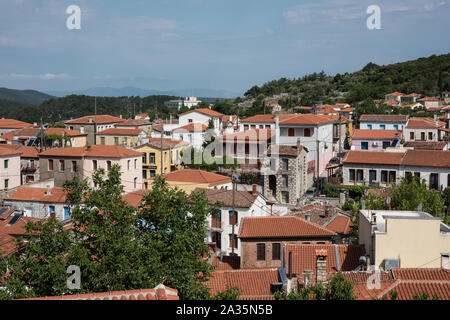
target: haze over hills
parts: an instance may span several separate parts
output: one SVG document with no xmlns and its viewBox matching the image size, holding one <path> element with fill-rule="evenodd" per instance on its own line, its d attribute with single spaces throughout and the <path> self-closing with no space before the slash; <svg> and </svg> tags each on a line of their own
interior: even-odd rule
<svg viewBox="0 0 450 320">
<path fill-rule="evenodd" d="M 0 88 L 0 99 L 8 100 L 12 101 L 25 103 L 30 104 L 39 104 L 54 97 L 45 93 L 34 90 L 20 90 L 4 88 Z"/>
<path fill-rule="evenodd" d="M 203 89 L 185 89 L 161 91 L 162 90 L 150 90 L 129 86 L 127 87 L 118 88 L 106 87 L 96 87 L 83 90 L 65 91 L 48 91 L 49 94 L 58 97 L 62 97 L 74 94 L 77 95 L 82 95 L 108 97 L 112 97 L 135 96 L 144 97 L 152 95 L 162 95 L 186 97 L 189 96 L 206 97 L 229 98 L 236 98 L 240 93 L 235 93 L 225 90 Z"/>
</svg>

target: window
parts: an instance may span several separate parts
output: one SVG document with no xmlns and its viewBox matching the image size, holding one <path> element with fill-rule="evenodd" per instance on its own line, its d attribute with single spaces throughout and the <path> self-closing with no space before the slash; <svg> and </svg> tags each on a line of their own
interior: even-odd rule
<svg viewBox="0 0 450 320">
<path fill-rule="evenodd" d="M 309 128 L 305 128 L 304 131 L 304 136 L 306 137 L 310 137 L 311 135 L 311 129 Z"/>
<path fill-rule="evenodd" d="M 188 119 L 188 123 L 193 123 L 193 119 Z"/>
<path fill-rule="evenodd" d="M 380 124 L 380 129 L 383 130 L 387 129 L 386 128 L 386 127 L 383 123 L 381 126 Z"/>
<path fill-rule="evenodd" d="M 289 203 L 289 192 L 285 191 L 282 191 L 281 194 L 282 198 L 282 202 L 285 203 Z"/>
<path fill-rule="evenodd" d="M 93 170 L 97 170 L 98 166 L 97 160 L 93 160 L 92 162 L 92 166 Z"/>
<path fill-rule="evenodd" d="M 257 246 L 257 260 L 262 261 L 266 260 L 265 259 L 265 244 L 263 243 L 258 243 Z"/>
<path fill-rule="evenodd" d="M 105 145 L 105 137 L 100 137 L 100 143 L 101 145 Z"/>
<path fill-rule="evenodd" d="M 256 125 L 251 125 L 251 129 L 256 129 Z"/>
<path fill-rule="evenodd" d="M 127 169 L 130 170 L 131 168 L 131 160 L 128 160 L 127 163 Z"/>
<path fill-rule="evenodd" d="M 4 168 L 7 169 L 8 168 L 8 164 L 9 160 L 7 159 L 5 160 L 4 161 Z"/>
<path fill-rule="evenodd" d="M 289 170 L 289 163 L 288 159 L 282 159 L 283 169 L 284 170 Z"/>
<path fill-rule="evenodd" d="M 60 162 L 60 171 L 65 171 L 65 161 L 63 160 L 58 161 Z"/>
<path fill-rule="evenodd" d="M 77 165 L 76 161 L 72 161 L 72 172 L 77 172 Z"/>
<path fill-rule="evenodd" d="M 150 178 L 154 178 L 156 175 L 156 170 L 150 170 Z"/>
<path fill-rule="evenodd" d="M 147 163 L 147 153 L 143 153 L 142 159 L 142 163 L 145 164 Z"/>
<path fill-rule="evenodd" d="M 295 136 L 295 129 L 293 128 L 288 128 L 288 136 L 291 136 L 289 137 Z"/>
<path fill-rule="evenodd" d="M 428 140 L 433 140 L 433 134 L 434 133 L 430 132 L 428 134 Z"/>
<path fill-rule="evenodd" d="M 110 171 L 111 169 L 111 161 L 107 161 L 107 171 Z"/>
<path fill-rule="evenodd" d="M 249 129 L 249 125 L 244 125 L 244 131 L 247 131 Z"/>
<path fill-rule="evenodd" d="M 287 187 L 289 186 L 288 183 L 289 177 L 286 175 L 282 175 L 282 183 L 283 187 Z"/>
<path fill-rule="evenodd" d="M 137 163 L 138 163 L 136 158 L 134 161 L 134 169 L 137 169 Z"/>
<path fill-rule="evenodd" d="M 136 176 L 134 179 L 134 189 L 137 189 L 137 182 L 138 178 Z"/>
<path fill-rule="evenodd" d="M 143 175 L 143 179 L 147 179 L 147 170 L 142 170 Z"/>
<path fill-rule="evenodd" d="M 414 132 L 410 132 L 410 140 L 414 140 L 415 138 L 415 133 Z"/>
<path fill-rule="evenodd" d="M 389 147 L 390 147 L 390 142 L 386 141 L 383 141 L 382 148 L 385 149 Z"/>
<path fill-rule="evenodd" d="M 147 191 L 148 187 L 148 183 L 146 181 L 144 184 L 144 187 Z"/>
<path fill-rule="evenodd" d="M 398 130 L 398 125 L 396 124 L 392 127 L 394 127 L 394 130 Z"/>
<path fill-rule="evenodd" d="M 9 187 L 9 179 L 5 179 L 4 182 L 4 189 L 8 189 Z"/>
<path fill-rule="evenodd" d="M 424 141 L 425 141 L 425 132 L 421 132 L 421 140 Z"/>
<path fill-rule="evenodd" d="M 372 130 L 372 125 L 370 124 L 368 124 L 367 127 L 369 130 Z"/>
<path fill-rule="evenodd" d="M 237 249 L 238 247 L 237 239 L 238 241 L 238 239 L 235 233 L 234 237 L 233 234 L 229 234 L 229 246 L 232 247 L 236 248 Z"/>
<path fill-rule="evenodd" d="M 236 211 L 234 211 L 234 215 L 233 216 L 233 212 L 231 209 L 229 212 L 229 224 L 232 225 L 236 225 L 238 221 L 238 212 Z"/>
<path fill-rule="evenodd" d="M 80 132 L 83 133 L 85 132 L 85 130 L 84 126 L 81 126 L 80 128 Z"/>
<path fill-rule="evenodd" d="M 64 220 L 66 220 L 70 218 L 70 207 L 64 207 Z"/>
<path fill-rule="evenodd" d="M 349 169 L 349 181 L 355 181 L 355 169 Z"/>
<path fill-rule="evenodd" d="M 54 160 L 48 160 L 48 169 L 49 171 L 53 171 L 54 170 L 53 161 Z"/>
<path fill-rule="evenodd" d="M 389 183 L 395 183 L 396 179 L 396 171 L 389 171 Z"/>
<path fill-rule="evenodd" d="M 55 206 L 50 205 L 49 208 L 49 213 L 51 218 L 55 218 Z"/>
<path fill-rule="evenodd" d="M 155 154 L 156 153 L 149 153 L 149 162 L 150 164 L 154 164 L 156 163 Z"/>
<path fill-rule="evenodd" d="M 387 180 L 388 172 L 384 170 L 382 170 L 381 173 L 381 182 L 383 183 L 387 183 Z"/>
<path fill-rule="evenodd" d="M 361 150 L 368 150 L 368 142 L 361 142 Z"/>
<path fill-rule="evenodd" d="M 449 268 L 449 254 L 447 253 L 441 253 L 441 268 L 446 269 L 448 270 Z"/>
<path fill-rule="evenodd" d="M 376 181 L 377 177 L 377 171 L 375 170 L 370 170 L 369 173 L 369 183 L 371 183 L 375 181 Z"/>
<path fill-rule="evenodd" d="M 265 125 L 266 130 L 267 129 L 270 129 L 272 127 L 269 125 Z"/>
<path fill-rule="evenodd" d="M 272 260 L 281 260 L 281 256 L 280 243 L 273 243 L 272 246 Z"/>
<path fill-rule="evenodd" d="M 362 169 L 358 169 L 357 172 L 357 180 L 358 182 L 362 182 L 364 179 L 364 173 Z"/>
<path fill-rule="evenodd" d="M 115 145 L 119 145 L 119 138 L 118 137 L 114 137 L 114 143 Z"/>
</svg>

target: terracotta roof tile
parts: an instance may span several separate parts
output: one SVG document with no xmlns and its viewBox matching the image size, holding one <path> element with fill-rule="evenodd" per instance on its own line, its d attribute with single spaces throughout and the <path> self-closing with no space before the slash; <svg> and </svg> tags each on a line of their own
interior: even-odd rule
<svg viewBox="0 0 450 320">
<path fill-rule="evenodd" d="M 134 207 L 138 207 L 138 206 L 142 200 L 143 196 L 150 191 L 148 190 L 140 190 L 125 194 L 122 197 L 123 200 L 127 202 L 130 206 Z"/>
<path fill-rule="evenodd" d="M 24 122 L 13 119 L 7 119 L 1 118 L 0 121 L 0 128 L 11 129 L 18 129 L 23 128 L 32 127 L 35 125 L 28 123 Z"/>
<path fill-rule="evenodd" d="M 408 118 L 408 116 L 404 115 L 392 115 L 372 114 L 362 114 L 360 118 L 360 122 L 407 122 Z"/>
<path fill-rule="evenodd" d="M 353 131 L 352 139 L 393 139 L 397 136 L 402 136 L 402 131 L 396 130 L 375 130 L 357 129 Z"/>
<path fill-rule="evenodd" d="M 6 200 L 25 201 L 38 202 L 61 203 L 66 203 L 66 193 L 63 188 L 55 187 L 50 189 L 50 195 L 46 195 L 47 188 L 22 187 L 23 186 L 13 191 L 7 196 L 3 199 Z"/>
<path fill-rule="evenodd" d="M 93 123 L 100 124 L 115 123 L 124 122 L 127 120 L 109 115 L 88 115 L 90 116 L 86 116 L 66 121 L 65 120 L 65 124 L 88 124 Z M 93 122 L 89 122 L 89 119 L 93 120 L 91 121 Z"/>
<path fill-rule="evenodd" d="M 331 222 L 326 225 L 327 228 L 334 232 L 342 234 L 348 234 L 352 231 L 353 224 L 350 217 L 342 215 L 336 215 L 331 221 Z"/>
<path fill-rule="evenodd" d="M 197 188 L 193 191 L 198 192 L 203 192 L 211 205 L 213 205 L 218 202 L 221 202 L 223 207 L 232 207 L 233 205 L 232 201 L 233 197 L 233 191 L 231 190 L 213 189 L 201 188 Z M 235 204 L 235 208 L 250 208 L 256 200 L 259 194 L 255 196 L 252 195 L 251 192 L 245 191 L 238 191 L 238 190 L 234 192 Z"/>
<path fill-rule="evenodd" d="M 65 135 L 69 137 L 85 136 L 89 135 L 86 133 L 82 133 L 79 131 L 62 128 L 49 128 L 45 130 L 45 134 L 48 135 L 55 134 L 61 136 L 64 134 Z"/>
<path fill-rule="evenodd" d="M 151 122 L 147 120 L 141 119 L 128 119 L 125 121 L 117 124 L 116 127 L 135 126 L 147 126 L 151 125 Z"/>
<path fill-rule="evenodd" d="M 279 274 L 277 269 L 272 268 L 270 269 L 246 269 L 227 271 L 214 271 L 209 279 L 205 284 L 210 290 L 210 294 L 213 295 L 233 287 L 238 287 L 240 290 L 240 300 L 265 299 L 274 299 L 270 289 L 271 284 L 280 282 Z"/>
<path fill-rule="evenodd" d="M 97 135 L 101 136 L 102 135 L 114 135 L 133 136 L 137 136 L 142 133 L 143 130 L 138 128 L 133 129 L 123 128 L 111 128 L 97 132 Z"/>
<path fill-rule="evenodd" d="M 178 170 L 164 175 L 163 177 L 168 181 L 186 182 L 195 183 L 199 183 L 217 184 L 222 183 L 231 182 L 231 178 L 229 177 L 213 173 L 207 171 L 191 169 L 181 169 L 183 170 Z"/>
<path fill-rule="evenodd" d="M 205 125 L 201 123 L 191 123 L 177 128 L 172 131 L 176 132 L 178 131 L 197 132 L 202 132 L 206 131 L 208 127 Z"/>
<path fill-rule="evenodd" d="M 433 121 L 435 120 L 431 118 L 417 117 L 413 117 L 415 118 L 410 118 L 407 124 L 408 129 L 409 128 L 438 128 L 443 127 L 445 126 L 445 122 L 439 121 Z"/>
<path fill-rule="evenodd" d="M 120 158 L 141 156 L 142 153 L 129 149 L 119 146 L 95 145 L 87 147 L 79 147 L 57 148 L 52 149 L 44 151 L 39 154 L 41 156 L 50 156 L 73 157 L 87 157 L 110 158 Z"/>
<path fill-rule="evenodd" d="M 331 237 L 337 234 L 320 225 L 310 222 L 298 217 L 284 216 L 282 217 L 246 217 L 241 219 L 239 235 L 239 238 L 243 239 L 248 238 L 282 238 L 305 237 Z"/>
<path fill-rule="evenodd" d="M 10 225 L 11 220 L 14 218 L 14 214 L 15 208 L 2 207 L 8 210 L 0 216 L 0 257 L 4 257 L 13 253 L 16 251 L 16 242 L 17 236 L 24 235 L 26 232 L 25 226 L 28 221 L 35 221 L 39 219 L 21 216 L 14 224 Z"/>
<path fill-rule="evenodd" d="M 211 117 L 220 117 L 224 116 L 223 114 L 210 109 L 204 108 L 201 108 L 197 109 L 192 109 L 184 113 L 179 115 L 180 116 L 182 116 L 190 113 L 195 112 L 201 113 L 207 115 Z"/>
<path fill-rule="evenodd" d="M 163 138 L 163 144 L 162 142 L 163 149 L 175 148 L 176 147 L 188 146 L 190 144 L 184 141 L 167 138 Z M 136 148 L 137 149 L 147 145 L 154 148 L 161 149 L 161 138 L 149 138 L 149 142 Z"/>
<path fill-rule="evenodd" d="M 444 150 L 448 143 L 444 141 L 440 141 L 436 142 L 432 141 L 408 141 L 410 142 L 405 142 L 404 147 L 412 147 L 416 150 Z"/>
<path fill-rule="evenodd" d="M 361 151 L 351 150 L 347 152 L 342 161 L 344 163 L 358 163 L 377 164 L 396 165 L 400 165 L 403 157 L 404 153 L 391 152 L 371 151 Z"/>
</svg>

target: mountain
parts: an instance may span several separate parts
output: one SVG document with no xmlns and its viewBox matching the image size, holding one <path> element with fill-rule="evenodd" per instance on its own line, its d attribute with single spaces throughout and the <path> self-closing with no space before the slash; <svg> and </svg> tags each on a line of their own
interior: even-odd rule
<svg viewBox="0 0 450 320">
<path fill-rule="evenodd" d="M 224 90 L 202 89 L 184 89 L 164 91 L 154 90 L 150 90 L 129 86 L 121 88 L 103 87 L 96 87 L 83 90 L 69 91 L 48 91 L 49 94 L 59 97 L 62 97 L 70 95 L 82 95 L 104 97 L 112 97 L 135 96 L 144 97 L 154 95 L 164 95 L 185 97 L 193 95 L 199 97 L 236 98 L 239 94 Z"/>
<path fill-rule="evenodd" d="M 314 104 L 342 102 L 352 103 L 370 98 L 375 99 L 384 99 L 385 94 L 392 92 L 417 93 L 427 96 L 434 96 L 439 94 L 443 91 L 450 91 L 450 53 L 438 56 L 434 55 L 429 57 L 388 65 L 380 66 L 371 62 L 357 72 L 341 74 L 337 74 L 333 76 L 327 75 L 323 72 L 315 73 L 292 79 L 283 78 L 267 82 L 261 86 L 253 86 L 244 95 L 248 101 L 256 100 L 258 105 L 262 103 L 263 99 L 272 98 L 285 108 L 289 108 L 297 105 L 304 106 L 310 106 Z"/>
<path fill-rule="evenodd" d="M 37 105 L 49 99 L 53 98 L 53 96 L 34 90 L 20 90 L 4 88 L 0 88 L 0 99 L 7 100 L 24 103 Z"/>
</svg>

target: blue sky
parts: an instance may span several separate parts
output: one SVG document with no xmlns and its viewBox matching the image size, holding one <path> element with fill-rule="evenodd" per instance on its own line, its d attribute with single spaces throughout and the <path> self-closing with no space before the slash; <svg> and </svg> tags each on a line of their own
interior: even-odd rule
<svg viewBox="0 0 450 320">
<path fill-rule="evenodd" d="M 126 0 L 0 0 L 0 86 L 19 89 L 35 89 L 45 91 L 62 91 L 86 89 L 92 87 L 116 87 L 133 86 L 145 89 L 170 90 L 193 88 L 219 89 L 241 94 L 254 85 L 282 77 L 297 77 L 323 69 L 327 74 L 352 72 L 360 69 L 369 62 L 387 64 L 450 52 L 449 32 L 450 0 L 304 0 Z M 66 8 L 73 3 L 81 8 L 81 30 L 68 30 Z M 381 8 L 381 30 L 368 30 L 366 8 L 374 4 Z"/>
</svg>

